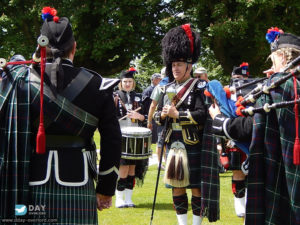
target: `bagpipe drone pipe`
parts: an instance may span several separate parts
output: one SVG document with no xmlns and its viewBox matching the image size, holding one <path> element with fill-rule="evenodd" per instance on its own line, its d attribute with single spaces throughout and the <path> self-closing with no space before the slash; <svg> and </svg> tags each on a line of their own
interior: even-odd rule
<svg viewBox="0 0 300 225">
<path fill-rule="evenodd" d="M 280 78 L 275 81 L 271 81 L 270 79 L 259 79 L 251 81 L 237 87 L 235 85 L 235 91 L 238 91 L 246 87 L 252 86 L 253 87 L 254 83 L 258 86 L 250 91 L 251 92 L 244 91 L 245 96 L 239 95 L 235 101 L 231 97 L 232 93 L 232 89 L 228 88 L 224 88 L 219 81 L 215 80 L 208 82 L 207 87 L 205 91 L 205 95 L 211 97 L 219 106 L 222 113 L 226 116 L 230 118 L 235 118 L 239 116 L 251 116 L 258 112 L 263 112 L 268 113 L 272 109 L 287 107 L 293 105 L 297 108 L 300 102 L 300 98 L 296 95 L 294 100 L 283 102 L 270 104 L 266 104 L 262 107 L 255 107 L 253 106 L 257 99 L 263 94 L 269 94 L 271 89 L 273 89 L 282 84 L 291 78 L 296 76 L 300 74 L 300 66 L 297 66 L 288 73 L 286 73 L 291 67 L 297 65 L 299 62 L 299 57 L 290 63 L 281 71 L 285 74 Z M 236 145 L 247 154 L 249 154 L 249 143 L 240 143 L 236 142 Z"/>
<path fill-rule="evenodd" d="M 265 78 L 251 78 L 245 79 L 235 78 L 231 79 L 230 85 L 229 88 L 231 94 L 231 98 L 241 96 L 245 96 L 258 86 L 262 86 L 267 78 L 268 77 L 263 77 Z"/>
</svg>

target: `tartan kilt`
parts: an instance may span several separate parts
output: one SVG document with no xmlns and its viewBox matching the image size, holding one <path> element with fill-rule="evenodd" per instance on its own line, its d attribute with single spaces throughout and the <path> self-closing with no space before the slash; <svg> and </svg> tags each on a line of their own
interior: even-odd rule
<svg viewBox="0 0 300 225">
<path fill-rule="evenodd" d="M 238 148 L 228 148 L 227 147 L 226 152 L 228 155 L 229 160 L 230 164 L 228 170 L 241 170 L 242 163 L 247 159 L 247 155 L 241 150 Z"/>
<path fill-rule="evenodd" d="M 57 223 L 52 223 L 50 224 L 61 225 L 71 224 L 82 225 L 98 225 L 97 215 L 96 192 L 95 193 L 94 181 L 90 174 L 88 182 L 85 185 L 76 187 L 67 186 L 59 185 L 55 179 L 54 170 L 54 166 L 52 164 L 51 175 L 47 183 L 40 185 L 30 186 L 30 204 L 34 206 L 37 205 L 45 205 L 45 215 L 37 215 L 32 218 L 41 218 L 52 219 L 57 219 Z M 35 225 L 46 224 L 44 223 L 32 223 Z"/>
<path fill-rule="evenodd" d="M 201 188 L 201 147 L 202 143 L 200 142 L 194 145 L 189 145 L 183 142 L 183 140 L 181 141 L 185 146 L 187 154 L 187 158 L 189 170 L 189 182 L 190 184 L 185 188 Z M 171 145 L 173 141 L 170 141 L 167 145 L 167 158 L 168 156 Z M 166 184 L 167 189 L 168 188 L 173 188 L 173 186 Z M 176 139 L 179 140 L 181 139 Z"/>
</svg>

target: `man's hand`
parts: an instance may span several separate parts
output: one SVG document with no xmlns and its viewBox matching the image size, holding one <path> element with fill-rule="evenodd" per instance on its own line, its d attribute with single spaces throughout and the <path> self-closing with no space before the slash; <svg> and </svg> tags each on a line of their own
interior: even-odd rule
<svg viewBox="0 0 300 225">
<path fill-rule="evenodd" d="M 102 211 L 103 209 L 107 209 L 111 207 L 112 205 L 112 196 L 108 196 L 100 194 L 96 194 L 97 200 L 97 207 L 99 211 Z"/>
<path fill-rule="evenodd" d="M 163 107 L 162 113 L 172 118 L 176 118 L 175 119 L 179 118 L 179 113 L 175 106 L 173 105 L 169 106 L 171 105 L 167 105 Z"/>
<path fill-rule="evenodd" d="M 215 115 L 221 114 L 219 107 L 217 104 L 213 104 L 215 105 L 211 105 L 209 109 L 209 113 L 212 119 L 213 119 L 217 116 Z"/>
</svg>

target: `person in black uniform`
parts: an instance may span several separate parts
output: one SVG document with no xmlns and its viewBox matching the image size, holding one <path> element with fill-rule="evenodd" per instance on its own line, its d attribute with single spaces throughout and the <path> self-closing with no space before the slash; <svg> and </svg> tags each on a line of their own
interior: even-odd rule
<svg viewBox="0 0 300 225">
<path fill-rule="evenodd" d="M 119 90 L 115 92 L 114 97 L 115 104 L 117 108 L 117 116 L 120 121 L 121 128 L 142 126 L 146 127 L 146 118 L 147 120 L 145 109 L 142 103 L 142 95 L 134 91 L 135 86 L 134 75 L 137 71 L 132 67 L 126 71 L 122 71 L 120 76 L 121 82 L 119 85 Z M 120 162 L 120 177 L 118 181 L 116 192 L 116 199 L 115 206 L 118 208 L 131 207 L 135 207 L 135 205 L 132 201 L 133 190 L 135 182 L 135 178 L 143 179 L 146 169 L 147 165 L 144 164 L 149 161 L 145 160 L 133 159 L 128 159 L 126 154 L 123 158 L 123 155 Z"/>
<path fill-rule="evenodd" d="M 73 62 L 76 51 L 76 43 L 69 20 L 65 17 L 57 18 L 55 8 L 45 7 L 42 15 L 44 22 L 41 28 L 41 35 L 46 36 L 49 41 L 47 48 L 47 60 L 44 77 L 45 77 L 43 102 L 44 108 L 46 143 L 44 154 L 37 154 L 34 149 L 36 145 L 35 141 L 40 110 L 39 87 L 40 83 L 40 65 L 35 65 L 24 74 L 29 77 L 30 93 L 30 103 L 29 107 L 30 123 L 26 146 L 19 146 L 18 151 L 25 151 L 29 145 L 29 178 L 24 177 L 25 182 L 23 188 L 26 189 L 29 181 L 29 190 L 19 190 L 19 194 L 28 192 L 28 202 L 19 201 L 16 203 L 25 205 L 44 206 L 45 218 L 57 218 L 57 224 L 98 224 L 97 208 L 103 210 L 111 206 L 118 176 L 121 148 L 121 134 L 113 99 L 113 87 L 120 81 L 103 78 L 95 72 L 82 68 L 73 67 Z M 98 172 L 96 164 L 96 147 L 92 137 L 97 128 L 101 134 L 100 151 L 101 158 Z M 26 66 L 14 66 L 12 71 L 22 71 Z M 26 85 L 21 85 L 20 90 L 25 89 Z M 41 152 L 39 144 L 36 151 Z M 94 181 L 97 181 L 96 191 Z M 20 117 L 14 119 L 19 121 Z M 26 171 L 26 167 L 21 168 Z"/>
<path fill-rule="evenodd" d="M 163 55 L 164 62 L 166 66 L 166 74 L 170 79 L 171 83 L 166 85 L 162 101 L 159 102 L 157 110 L 154 114 L 154 118 L 158 125 L 166 125 L 167 129 L 165 139 L 168 153 L 164 181 L 167 187 L 172 187 L 173 202 L 179 225 L 187 225 L 188 198 L 185 189 L 190 188 L 192 192 L 192 197 L 191 202 L 193 213 L 193 224 L 198 225 L 202 223 L 202 216 L 217 215 L 217 206 L 212 212 L 208 209 L 201 211 L 204 207 L 201 201 L 201 183 L 203 182 L 202 167 L 202 142 L 203 128 L 207 118 L 207 109 L 205 103 L 204 89 L 207 81 L 191 78 L 192 64 L 198 60 L 200 53 L 200 38 L 198 34 L 192 30 L 189 24 L 187 24 L 171 29 L 165 36 L 162 41 Z M 217 159 L 215 165 L 206 165 L 209 167 L 217 166 Z M 217 216 L 213 219 L 208 219 L 211 221 L 216 220 Z M 215 177 L 219 177 L 217 171 Z M 217 196 L 217 190 L 213 191 Z M 207 210 L 208 213 L 202 213 Z"/>
</svg>

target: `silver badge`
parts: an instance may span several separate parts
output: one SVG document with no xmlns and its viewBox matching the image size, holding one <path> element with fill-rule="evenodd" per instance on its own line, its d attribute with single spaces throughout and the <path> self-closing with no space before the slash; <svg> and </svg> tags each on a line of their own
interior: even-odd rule
<svg viewBox="0 0 300 225">
<path fill-rule="evenodd" d="M 207 82 L 203 81 L 199 81 L 201 82 L 198 82 L 197 88 L 200 88 L 198 89 L 203 88 L 206 86 Z"/>
</svg>

